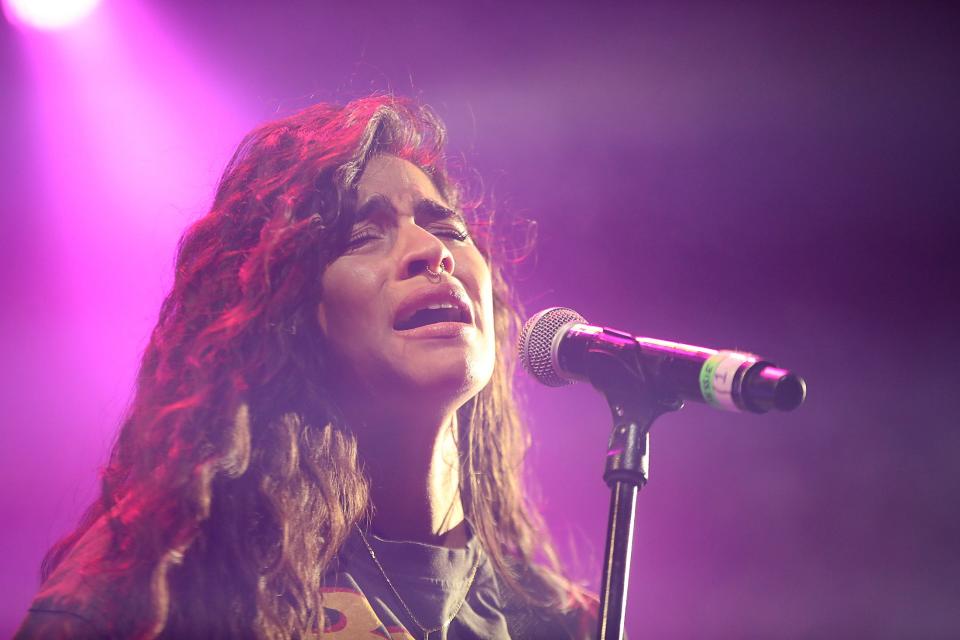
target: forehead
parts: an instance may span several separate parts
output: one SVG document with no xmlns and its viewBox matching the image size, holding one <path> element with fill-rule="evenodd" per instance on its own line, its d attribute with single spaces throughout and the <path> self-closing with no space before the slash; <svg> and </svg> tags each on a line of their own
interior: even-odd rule
<svg viewBox="0 0 960 640">
<path fill-rule="evenodd" d="M 357 184 L 357 193 L 358 205 L 363 206 L 372 196 L 384 196 L 397 207 L 410 206 L 423 199 L 433 200 L 441 203 L 445 202 L 433 183 L 425 172 L 411 162 L 393 155 L 377 155 L 369 161 Z"/>
</svg>

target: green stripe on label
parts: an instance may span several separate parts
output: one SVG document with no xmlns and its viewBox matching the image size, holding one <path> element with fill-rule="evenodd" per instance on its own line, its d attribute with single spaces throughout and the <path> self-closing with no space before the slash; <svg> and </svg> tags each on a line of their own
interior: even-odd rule
<svg viewBox="0 0 960 640">
<path fill-rule="evenodd" d="M 725 355 L 721 352 L 710 357 L 702 366 L 699 376 L 699 383 L 701 394 L 708 403 L 715 406 L 722 406 L 717 398 L 713 382 L 713 378 L 717 368 L 721 362 L 725 359 Z"/>
</svg>

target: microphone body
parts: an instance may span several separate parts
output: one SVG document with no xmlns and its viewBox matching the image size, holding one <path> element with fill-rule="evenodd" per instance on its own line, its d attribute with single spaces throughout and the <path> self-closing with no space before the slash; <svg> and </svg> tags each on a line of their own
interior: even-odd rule
<svg viewBox="0 0 960 640">
<path fill-rule="evenodd" d="M 651 338 L 637 336 L 610 328 L 591 325 L 574 310 L 558 307 L 539 312 L 526 323 L 520 337 L 520 359 L 525 369 L 539 381 L 550 386 L 560 386 L 583 380 L 602 387 L 606 381 L 598 379 L 589 361 L 597 355 L 622 361 L 630 369 L 639 366 L 646 384 L 652 384 L 659 397 L 675 397 L 705 403 L 726 410 L 764 413 L 772 409 L 787 411 L 795 409 L 803 402 L 806 390 L 803 378 L 749 353 L 711 349 Z"/>
</svg>

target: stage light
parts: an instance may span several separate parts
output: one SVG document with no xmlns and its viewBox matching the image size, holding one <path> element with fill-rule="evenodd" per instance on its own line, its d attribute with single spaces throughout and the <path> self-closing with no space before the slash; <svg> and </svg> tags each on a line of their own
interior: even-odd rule
<svg viewBox="0 0 960 640">
<path fill-rule="evenodd" d="M 4 13 L 9 22 L 43 30 L 58 30 L 72 26 L 90 14 L 99 4 L 100 0 L 2 0 Z"/>
</svg>

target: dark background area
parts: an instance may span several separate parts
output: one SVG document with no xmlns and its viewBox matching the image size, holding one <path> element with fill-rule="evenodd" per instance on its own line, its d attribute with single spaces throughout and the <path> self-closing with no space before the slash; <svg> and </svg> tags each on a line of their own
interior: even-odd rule
<svg viewBox="0 0 960 640">
<path fill-rule="evenodd" d="M 219 170 L 244 131 L 266 119 L 321 99 L 341 101 L 376 90 L 412 95 L 433 106 L 449 126 L 451 148 L 475 168 L 500 217 L 537 220 L 538 249 L 513 275 L 528 312 L 555 305 L 572 306 L 593 322 L 647 335 L 708 346 L 749 349 L 807 377 L 808 403 L 791 415 L 742 416 L 694 406 L 659 420 L 652 434 L 651 482 L 640 494 L 627 626 L 632 638 L 943 638 L 960 636 L 960 517 L 958 505 L 960 434 L 955 414 L 959 272 L 956 254 L 960 155 L 960 13 L 948 3 L 440 3 L 202 2 L 143 0 L 125 8 L 106 1 L 96 15 L 131 53 L 109 58 L 123 73 L 80 69 L 80 60 L 107 40 L 74 35 L 68 46 L 0 24 L 0 167 L 4 189 L 0 243 L 0 418 L 3 430 L 0 463 L 3 562 L 0 634 L 14 629 L 37 585 L 38 560 L 88 503 L 169 276 L 177 234 L 207 206 Z M 608 495 L 601 477 L 609 420 L 603 399 L 588 387 L 551 390 L 520 380 L 535 436 L 530 463 L 553 531 L 574 576 L 598 587 Z M 114 112 L 138 118 L 129 130 Z"/>
</svg>

